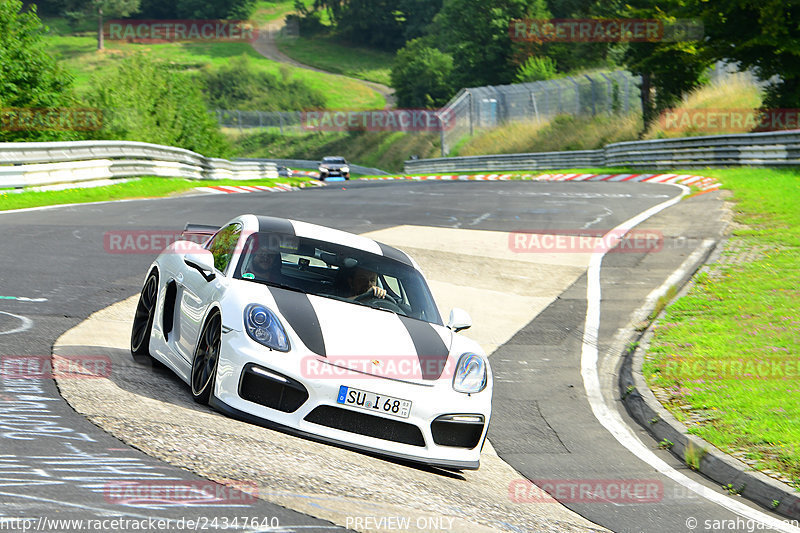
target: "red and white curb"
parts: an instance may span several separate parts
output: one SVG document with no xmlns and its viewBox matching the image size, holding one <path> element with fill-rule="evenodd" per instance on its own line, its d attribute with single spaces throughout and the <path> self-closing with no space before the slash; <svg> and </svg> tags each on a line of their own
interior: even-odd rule
<svg viewBox="0 0 800 533">
<path fill-rule="evenodd" d="M 243 185 L 239 186 L 227 185 L 212 186 L 196 187 L 195 191 L 208 194 L 230 194 L 260 192 L 279 192 L 296 191 L 307 186 L 302 183 L 299 187 L 291 186 L 284 184 L 277 184 L 272 186 L 258 185 Z M 312 181 L 310 186 L 319 186 L 323 185 Z"/>
<path fill-rule="evenodd" d="M 684 174 L 680 175 L 674 174 L 565 174 L 488 174 L 466 175 L 439 175 L 417 176 L 397 176 L 373 178 L 359 178 L 363 180 L 415 180 L 419 181 L 428 180 L 489 180 L 487 181 L 517 179 L 539 181 L 597 181 L 620 182 L 628 181 L 635 182 L 667 183 L 689 185 L 695 186 L 705 193 L 719 188 L 720 183 L 717 179 L 703 176 Z"/>
</svg>

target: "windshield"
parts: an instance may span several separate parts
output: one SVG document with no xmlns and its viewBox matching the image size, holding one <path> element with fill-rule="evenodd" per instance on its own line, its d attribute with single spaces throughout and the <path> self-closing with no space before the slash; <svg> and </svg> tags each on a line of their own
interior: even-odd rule
<svg viewBox="0 0 800 533">
<path fill-rule="evenodd" d="M 260 232 L 250 236 L 245 243 L 234 277 L 238 279 L 275 286 L 358 305 L 362 305 L 441 325 L 442 321 L 430 291 L 423 277 L 415 268 L 389 258 L 352 248 L 327 242 L 284 234 Z M 378 287 L 384 291 L 375 291 L 372 286 Z"/>
<path fill-rule="evenodd" d="M 346 164 L 345 158 L 327 157 L 323 159 L 322 163 L 331 164 Z"/>
</svg>

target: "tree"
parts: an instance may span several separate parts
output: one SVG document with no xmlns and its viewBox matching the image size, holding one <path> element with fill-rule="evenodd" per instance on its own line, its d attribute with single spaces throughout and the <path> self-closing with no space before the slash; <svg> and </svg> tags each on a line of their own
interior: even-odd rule
<svg viewBox="0 0 800 533">
<path fill-rule="evenodd" d="M 23 13 L 21 0 L 2 0 L 0 4 L 0 108 L 56 108 L 72 104 L 71 87 L 72 77 L 58 65 L 48 52 L 44 38 L 46 30 L 37 15 L 35 6 Z M 0 127 L 0 141 L 27 141 L 79 138 L 77 133 L 37 131 L 9 131 Z"/>
<path fill-rule="evenodd" d="M 683 94 L 702 84 L 702 76 L 712 62 L 702 42 L 689 40 L 677 41 L 662 40 L 657 42 L 638 42 L 630 43 L 624 56 L 625 65 L 634 73 L 642 76 L 641 97 L 645 127 L 663 110 L 674 104 Z M 628 5 L 621 14 L 626 17 L 638 19 L 659 19 L 667 26 L 675 23 L 677 18 L 685 16 L 689 13 L 689 4 L 696 0 L 671 0 L 667 2 L 660 0 L 639 0 L 633 5 Z M 669 16 L 660 6 L 665 6 L 669 11 Z M 651 94 L 655 90 L 655 97 Z"/>
<path fill-rule="evenodd" d="M 691 2 L 692 14 L 702 18 L 706 37 L 705 45 L 714 59 L 734 61 L 744 68 L 753 68 L 761 79 L 766 80 L 777 77 L 768 89 L 765 104 L 777 108 L 793 108 L 800 105 L 800 18 L 800 5 L 797 1 L 773 0 L 716 0 L 712 2 Z"/>
<path fill-rule="evenodd" d="M 435 48 L 428 46 L 424 39 L 414 39 L 398 52 L 391 73 L 392 85 L 395 89 L 398 106 L 408 108 L 435 108 L 443 106 L 453 94 L 453 88 L 450 82 L 453 69 L 453 58 Z"/>
<path fill-rule="evenodd" d="M 350 0 L 343 7 L 337 19 L 337 29 L 351 41 L 387 50 L 396 50 L 404 44 L 403 35 L 403 23 L 401 17 L 401 13 L 397 11 L 396 0 Z"/>
<path fill-rule="evenodd" d="M 517 65 L 528 57 L 515 57 L 515 49 L 509 31 L 509 25 L 513 19 L 532 18 L 543 18 L 541 11 L 547 8 L 541 0 L 533 2 L 526 0 L 445 0 L 442 9 L 434 18 L 431 35 L 436 37 L 438 48 L 454 57 L 454 83 L 461 87 L 510 83 L 513 79 Z"/>
<path fill-rule="evenodd" d="M 104 111 L 103 128 L 94 134 L 95 138 L 141 141 L 185 148 L 209 156 L 223 157 L 229 154 L 229 148 L 220 131 L 216 121 L 209 112 L 197 83 L 193 83 L 186 73 L 171 71 L 169 66 L 139 54 L 123 59 L 112 70 L 105 72 L 92 80 L 92 86 L 87 98 L 88 103 Z"/>
<path fill-rule="evenodd" d="M 440 11 L 443 4 L 443 0 L 397 0 L 397 10 L 403 23 L 403 38 L 404 42 L 426 35 L 435 15 Z"/>
<path fill-rule="evenodd" d="M 153 19 L 202 19 L 211 20 L 215 19 L 242 20 L 248 19 L 255 8 L 256 0 L 176 0 L 172 2 L 165 2 L 161 0 L 141 0 L 141 6 L 136 18 Z"/>
<path fill-rule="evenodd" d="M 104 15 L 111 18 L 118 17 L 127 17 L 139 11 L 141 0 L 66 0 L 63 2 L 62 13 L 73 19 L 89 16 L 97 16 L 98 21 L 97 40 L 97 50 L 104 50 L 103 27 Z"/>
</svg>

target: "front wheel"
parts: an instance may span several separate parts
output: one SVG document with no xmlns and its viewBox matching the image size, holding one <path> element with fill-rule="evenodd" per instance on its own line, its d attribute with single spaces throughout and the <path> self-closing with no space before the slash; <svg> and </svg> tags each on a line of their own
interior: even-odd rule
<svg viewBox="0 0 800 533">
<path fill-rule="evenodd" d="M 208 404 L 216 376 L 221 343 L 221 316 L 219 312 L 214 312 L 206 321 L 196 348 L 192 364 L 191 375 L 191 390 L 193 398 L 197 403 Z"/>
<path fill-rule="evenodd" d="M 142 289 L 135 313 L 131 336 L 131 353 L 134 359 L 140 362 L 149 356 L 149 345 L 156 308 L 158 289 L 158 273 L 152 272 L 148 277 Z"/>
</svg>

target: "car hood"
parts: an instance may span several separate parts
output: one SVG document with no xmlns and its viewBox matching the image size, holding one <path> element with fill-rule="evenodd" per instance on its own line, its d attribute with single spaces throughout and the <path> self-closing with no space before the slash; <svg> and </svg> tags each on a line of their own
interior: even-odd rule
<svg viewBox="0 0 800 533">
<path fill-rule="evenodd" d="M 267 287 L 284 324 L 318 359 L 324 358 L 323 363 L 349 368 L 375 375 L 407 381 L 426 381 L 439 379 L 445 373 L 452 370 L 449 355 L 454 335 L 447 327 L 352 303 L 271 287 Z"/>
</svg>

